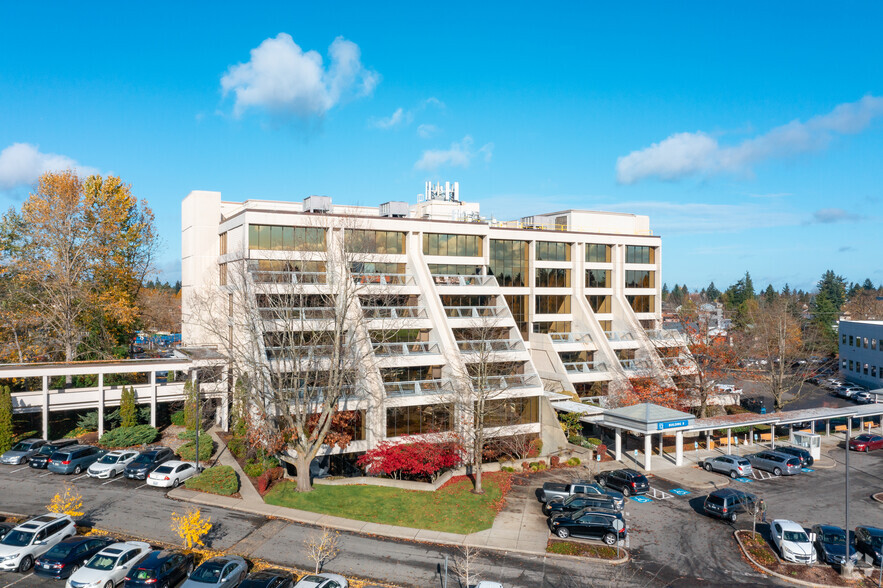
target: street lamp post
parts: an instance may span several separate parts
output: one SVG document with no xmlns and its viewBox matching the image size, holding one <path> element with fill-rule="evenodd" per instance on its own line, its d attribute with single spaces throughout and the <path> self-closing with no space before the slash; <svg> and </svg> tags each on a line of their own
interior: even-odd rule
<svg viewBox="0 0 883 588">
<path fill-rule="evenodd" d="M 846 470 L 845 479 L 845 521 L 846 543 L 846 556 L 844 563 L 841 567 L 841 572 L 844 577 L 851 577 L 853 569 L 852 559 L 849 555 L 850 539 L 849 510 L 849 470 L 850 452 L 849 445 L 851 434 L 851 425 L 852 427 L 851 417 L 847 417 L 846 444 L 845 469 Z"/>
</svg>

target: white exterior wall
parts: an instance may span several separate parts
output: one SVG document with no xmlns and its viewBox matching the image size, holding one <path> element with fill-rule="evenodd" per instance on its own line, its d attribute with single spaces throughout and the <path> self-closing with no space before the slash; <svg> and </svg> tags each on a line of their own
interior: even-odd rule
<svg viewBox="0 0 883 588">
<path fill-rule="evenodd" d="M 841 321 L 839 323 L 839 349 L 840 371 L 846 380 L 873 389 L 883 388 L 883 321 Z"/>
</svg>

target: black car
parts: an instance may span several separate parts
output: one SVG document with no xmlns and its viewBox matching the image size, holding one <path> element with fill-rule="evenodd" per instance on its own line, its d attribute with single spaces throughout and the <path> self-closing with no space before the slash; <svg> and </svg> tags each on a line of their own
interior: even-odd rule
<svg viewBox="0 0 883 588">
<path fill-rule="evenodd" d="M 703 507 L 706 514 L 729 520 L 731 522 L 736 522 L 738 513 L 750 513 L 755 511 L 756 506 L 759 502 L 758 498 L 753 494 L 735 489 L 726 488 L 713 491 L 707 496 L 704 502 Z"/>
<path fill-rule="evenodd" d="M 765 402 L 763 397 L 756 396 L 754 397 L 748 397 L 744 398 L 740 401 L 740 405 L 744 408 L 750 411 L 760 413 L 765 411 Z"/>
<path fill-rule="evenodd" d="M 785 447 L 778 447 L 774 450 L 779 453 L 783 453 L 794 456 L 799 458 L 802 466 L 806 467 L 813 466 L 814 460 L 809 451 L 798 447 L 787 446 Z"/>
<path fill-rule="evenodd" d="M 142 452 L 131 462 L 126 467 L 124 471 L 126 477 L 132 479 L 145 480 L 150 473 L 160 465 L 165 462 L 173 459 L 174 455 L 171 449 L 163 447 L 147 449 Z"/>
<path fill-rule="evenodd" d="M 100 537 L 89 537 L 75 536 L 63 540 L 55 545 L 43 555 L 36 559 L 34 567 L 34 573 L 39 576 L 57 579 L 63 579 L 68 577 L 78 569 L 94 555 L 109 545 L 116 542 L 114 538 Z"/>
<path fill-rule="evenodd" d="M 553 513 L 562 512 L 567 513 L 583 509 L 619 511 L 621 510 L 613 498 L 605 495 L 591 494 L 576 494 L 563 498 L 554 498 L 543 505 L 543 512 L 547 517 Z"/>
<path fill-rule="evenodd" d="M 0 523 L 0 540 L 2 540 L 4 536 L 16 526 L 10 523 Z"/>
<path fill-rule="evenodd" d="M 639 472 L 633 469 L 621 469 L 601 473 L 596 477 L 601 486 L 617 489 L 625 496 L 644 494 L 649 491 L 649 482 L 645 476 Z"/>
<path fill-rule="evenodd" d="M 588 508 L 571 513 L 564 513 L 556 514 L 547 520 L 550 531 L 559 537 L 565 539 L 570 536 L 600 539 L 609 545 L 615 545 L 618 539 L 625 539 L 627 532 L 625 522 L 622 513 L 593 511 Z"/>
<path fill-rule="evenodd" d="M 873 564 L 878 566 L 883 565 L 883 529 L 866 526 L 861 526 L 855 528 L 855 544 L 857 550 L 873 559 Z"/>
<path fill-rule="evenodd" d="M 31 468 L 40 469 L 46 469 L 51 455 L 55 452 L 78 444 L 78 439 L 60 439 L 44 445 L 40 449 L 37 454 L 31 457 L 28 464 Z"/>
<path fill-rule="evenodd" d="M 815 535 L 814 545 L 817 551 L 819 561 L 830 564 L 841 565 L 846 563 L 847 558 L 854 560 L 858 559 L 859 555 L 854 546 L 855 533 L 850 532 L 850 537 L 848 551 L 847 555 L 847 547 L 846 532 L 841 528 L 829 525 L 814 525 L 810 532 Z"/>
<path fill-rule="evenodd" d="M 170 588 L 187 578 L 194 568 L 194 555 L 175 551 L 163 550 L 150 552 L 145 558 L 129 571 L 125 578 L 124 587 L 129 588 L 146 586 L 160 588 Z"/>
<path fill-rule="evenodd" d="M 297 581 L 297 577 L 286 571 L 277 569 L 267 569 L 262 571 L 249 574 L 244 581 L 240 584 L 239 588 L 292 588 Z"/>
</svg>

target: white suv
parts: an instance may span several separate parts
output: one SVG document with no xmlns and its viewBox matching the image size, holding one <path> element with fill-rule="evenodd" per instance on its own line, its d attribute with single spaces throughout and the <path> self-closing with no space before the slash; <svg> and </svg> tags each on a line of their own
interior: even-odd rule
<svg viewBox="0 0 883 588">
<path fill-rule="evenodd" d="M 76 534 L 76 527 L 70 516 L 61 514 L 51 513 L 35 518 L 19 525 L 9 532 L 0 543 L 0 570 L 25 572 L 31 569 L 36 558 L 44 553 L 61 541 Z"/>
<path fill-rule="evenodd" d="M 783 559 L 796 563 L 809 564 L 816 564 L 817 554 L 813 546 L 815 538 L 814 533 L 807 534 L 802 526 L 792 521 L 779 519 L 771 521 L 770 528 L 772 539 Z"/>
<path fill-rule="evenodd" d="M 125 450 L 117 450 L 105 454 L 88 468 L 87 473 L 90 477 L 100 478 L 112 478 L 123 472 L 126 466 L 139 455 L 139 451 Z"/>
</svg>

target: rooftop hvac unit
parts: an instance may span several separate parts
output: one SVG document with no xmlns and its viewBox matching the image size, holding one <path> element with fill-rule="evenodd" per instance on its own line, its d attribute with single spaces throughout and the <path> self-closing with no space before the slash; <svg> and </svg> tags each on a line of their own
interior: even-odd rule
<svg viewBox="0 0 883 588">
<path fill-rule="evenodd" d="M 381 217 L 396 218 L 404 218 L 408 216 L 409 210 L 409 206 L 407 202 L 399 201 L 392 201 L 381 204 L 379 209 Z"/>
<path fill-rule="evenodd" d="M 304 199 L 303 204 L 303 208 L 304 212 L 313 213 L 328 213 L 332 212 L 332 199 L 328 196 L 319 196 L 313 195 Z"/>
</svg>

